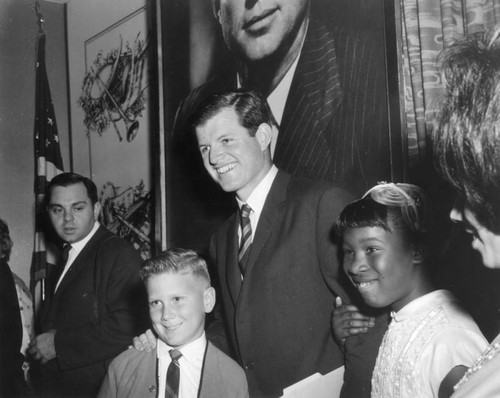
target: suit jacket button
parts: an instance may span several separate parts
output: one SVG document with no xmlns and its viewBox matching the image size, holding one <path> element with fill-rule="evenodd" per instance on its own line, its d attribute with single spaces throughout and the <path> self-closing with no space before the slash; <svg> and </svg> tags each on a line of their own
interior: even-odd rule
<svg viewBox="0 0 500 398">
<path fill-rule="evenodd" d="M 254 368 L 255 364 L 253 361 L 249 361 L 245 363 L 245 369 L 248 370 L 252 370 Z"/>
</svg>

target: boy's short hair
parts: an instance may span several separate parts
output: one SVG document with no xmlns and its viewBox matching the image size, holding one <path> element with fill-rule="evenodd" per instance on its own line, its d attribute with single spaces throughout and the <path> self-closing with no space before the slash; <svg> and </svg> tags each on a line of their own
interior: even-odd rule
<svg viewBox="0 0 500 398">
<path fill-rule="evenodd" d="M 432 226 L 432 220 L 429 201 L 421 188 L 412 184 L 381 183 L 371 189 L 360 199 L 346 206 L 337 219 L 334 230 L 340 241 L 346 229 L 350 228 L 379 227 L 391 233 L 396 229 L 403 234 L 403 238 L 408 242 L 421 248 L 425 248 L 429 242 L 428 236 Z"/>
<path fill-rule="evenodd" d="M 191 273 L 207 282 L 210 287 L 211 281 L 206 262 L 202 257 L 192 250 L 177 248 L 171 248 L 145 261 L 142 266 L 140 272 L 140 276 L 145 284 L 150 277 L 164 273 L 185 274 Z"/>
</svg>

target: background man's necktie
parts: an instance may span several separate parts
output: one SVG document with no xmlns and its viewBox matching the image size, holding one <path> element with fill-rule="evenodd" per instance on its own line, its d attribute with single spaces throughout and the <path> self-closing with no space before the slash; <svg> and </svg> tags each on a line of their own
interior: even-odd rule
<svg viewBox="0 0 500 398">
<path fill-rule="evenodd" d="M 61 255 L 59 266 L 61 266 L 64 268 L 65 265 L 68 259 L 70 250 L 72 249 L 72 246 L 70 244 L 66 244 L 63 249 Z"/>
<path fill-rule="evenodd" d="M 63 249 L 59 258 L 57 266 L 54 273 L 54 277 L 51 279 L 53 284 L 52 293 L 54 293 L 58 282 L 62 274 L 69 257 L 69 253 L 72 248 L 71 244 L 66 244 L 63 248 Z"/>
<path fill-rule="evenodd" d="M 240 211 L 241 238 L 238 256 L 238 264 L 241 272 L 244 277 L 246 268 L 246 264 L 248 259 L 248 255 L 250 251 L 250 247 L 252 242 L 252 232 L 250 220 L 250 216 L 252 209 L 247 204 L 243 204 Z"/>
<path fill-rule="evenodd" d="M 179 360 L 183 353 L 175 349 L 171 349 L 169 353 L 172 359 L 167 371 L 166 384 L 165 394 L 165 398 L 177 398 L 179 393 L 180 371 L 179 364 Z"/>
</svg>

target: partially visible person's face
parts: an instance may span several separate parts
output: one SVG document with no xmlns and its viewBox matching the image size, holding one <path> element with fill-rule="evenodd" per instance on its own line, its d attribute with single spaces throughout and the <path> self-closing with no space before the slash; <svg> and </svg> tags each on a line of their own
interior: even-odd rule
<svg viewBox="0 0 500 398">
<path fill-rule="evenodd" d="M 207 282 L 191 273 L 185 274 L 168 272 L 152 276 L 145 282 L 148 295 L 151 321 L 159 338 L 171 347 L 180 348 L 192 342 L 201 336 L 204 330 L 205 320 L 205 314 L 211 311 L 215 303 L 215 292 L 213 288 L 208 286 Z"/>
<path fill-rule="evenodd" d="M 394 311 L 398 311 L 407 304 L 420 296 L 419 284 L 421 279 L 417 273 L 422 271 L 416 263 L 413 249 L 401 237 L 399 233 L 390 233 L 379 227 L 364 227 L 360 228 L 347 228 L 343 237 L 343 247 L 344 255 L 343 266 L 346 273 L 367 304 L 373 307 L 379 308 L 390 306 Z"/>
<path fill-rule="evenodd" d="M 199 147 L 205 168 L 216 183 L 226 192 L 235 192 L 239 199 L 245 201 L 255 188 L 265 176 L 270 167 L 270 156 L 268 147 L 272 136 L 271 128 L 266 124 L 261 125 L 254 136 L 250 136 L 249 132 L 240 124 L 236 112 L 231 108 L 224 108 L 202 125 L 195 128 Z"/>
<path fill-rule="evenodd" d="M 73 243 L 78 242 L 85 238 L 91 231 L 98 217 L 100 210 L 100 206 L 99 201 L 93 206 L 84 183 L 78 183 L 66 187 L 60 186 L 55 186 L 52 188 L 48 211 L 51 222 L 57 233 L 62 240 L 68 243 Z"/>
<path fill-rule="evenodd" d="M 234 53 L 248 61 L 258 61 L 278 52 L 282 52 L 289 47 L 296 37 L 304 21 L 308 11 L 309 0 L 221 0 L 218 15 L 218 19 L 221 25 L 224 38 L 227 45 Z"/>
<path fill-rule="evenodd" d="M 500 235 L 494 233 L 481 224 L 477 219 L 473 212 L 467 208 L 456 202 L 450 213 L 450 219 L 455 222 L 460 222 L 464 224 L 466 232 L 472 235 L 472 248 L 476 250 L 481 254 L 483 263 L 487 268 L 500 268 Z"/>
</svg>

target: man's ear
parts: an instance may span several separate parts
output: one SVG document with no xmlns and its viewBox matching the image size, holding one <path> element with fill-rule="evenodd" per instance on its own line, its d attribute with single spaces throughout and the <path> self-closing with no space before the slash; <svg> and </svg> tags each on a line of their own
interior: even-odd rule
<svg viewBox="0 0 500 398">
<path fill-rule="evenodd" d="M 263 151 L 267 149 L 271 142 L 272 138 L 272 129 L 270 125 L 266 123 L 261 123 L 263 124 L 260 124 L 255 134 L 255 136 L 259 143 Z"/>
<path fill-rule="evenodd" d="M 94 205 L 93 209 L 94 213 L 94 220 L 97 221 L 99 217 L 101 209 L 101 205 L 99 201 L 97 201 Z"/>
<path fill-rule="evenodd" d="M 216 299 L 216 295 L 214 287 L 210 287 L 205 290 L 204 295 L 204 305 L 205 313 L 210 313 L 213 309 L 215 305 Z"/>
</svg>

